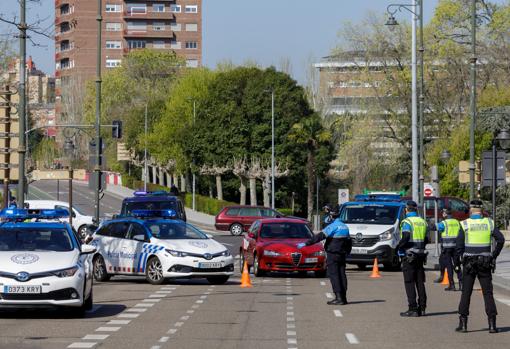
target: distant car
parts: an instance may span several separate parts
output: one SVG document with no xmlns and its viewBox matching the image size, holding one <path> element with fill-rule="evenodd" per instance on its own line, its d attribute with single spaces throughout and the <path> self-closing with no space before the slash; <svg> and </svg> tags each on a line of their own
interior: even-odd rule
<svg viewBox="0 0 510 349">
<path fill-rule="evenodd" d="M 92 268 L 91 254 L 95 252 L 95 246 L 81 244 L 68 224 L 57 220 L 47 221 L 63 214 L 68 216 L 68 211 L 58 210 L 41 210 L 41 214 L 36 214 L 25 209 L 5 209 L 0 212 L 0 218 L 3 222 L 0 226 L 0 306 L 19 307 L 54 306 L 71 307 L 80 312 L 91 309 L 93 305 Z M 45 221 L 30 221 L 41 219 Z"/>
<path fill-rule="evenodd" d="M 114 275 L 136 275 L 145 276 L 147 281 L 152 284 L 160 284 L 169 278 L 205 278 L 212 284 L 225 284 L 234 271 L 234 259 L 226 247 L 186 222 L 175 218 L 176 213 L 172 210 L 133 210 L 130 217 L 126 217 L 104 222 L 95 233 L 91 244 L 97 246 L 97 252 L 93 257 L 94 269 L 94 276 L 97 281 L 105 281 Z"/>
<path fill-rule="evenodd" d="M 127 217 L 131 216 L 134 210 L 172 210 L 177 214 L 176 218 L 181 220 L 186 221 L 186 215 L 183 203 L 179 198 L 165 191 L 148 192 L 140 191 L 135 191 L 133 197 L 128 197 L 123 200 L 120 215 L 120 217 Z"/>
<path fill-rule="evenodd" d="M 243 232 L 248 230 L 254 221 L 263 218 L 294 218 L 310 224 L 306 219 L 295 217 L 287 217 L 283 214 L 273 209 L 261 206 L 249 206 L 237 205 L 235 206 L 229 206 L 222 209 L 215 217 L 215 229 L 222 231 L 230 231 L 231 235 L 238 236 L 242 234 Z"/>
<path fill-rule="evenodd" d="M 322 244 L 320 243 L 298 249 L 297 245 L 310 239 L 314 235 L 307 223 L 302 220 L 286 218 L 274 219 L 257 219 L 249 229 L 248 234 L 244 237 L 240 247 L 241 265 L 246 261 L 248 266 L 253 268 L 253 273 L 257 276 L 262 276 L 267 272 L 271 271 L 290 272 L 300 272 L 304 274 L 309 271 L 314 271 L 317 276 L 321 277 L 325 276 L 325 252 Z"/>
<path fill-rule="evenodd" d="M 86 215 L 73 205 L 72 220 L 72 226 L 82 240 L 85 237 L 86 233 L 87 226 L 93 224 L 93 217 Z M 28 208 L 33 209 L 63 209 L 69 211 L 69 204 L 68 202 L 52 200 L 27 200 L 24 202 L 28 204 Z M 69 222 L 69 218 L 62 218 L 61 221 Z"/>
<path fill-rule="evenodd" d="M 450 208 L 452 211 L 452 217 L 460 221 L 464 220 L 469 218 L 469 204 L 465 201 L 459 198 L 447 196 L 437 197 L 438 209 L 438 218 L 442 221 L 441 210 L 444 208 Z M 435 197 L 425 197 L 424 201 L 426 210 L 426 216 L 425 218 L 429 221 L 433 220 L 435 216 Z M 411 200 L 411 197 L 404 197 L 402 200 L 404 201 Z M 488 215 L 485 212 L 484 215 Z"/>
</svg>

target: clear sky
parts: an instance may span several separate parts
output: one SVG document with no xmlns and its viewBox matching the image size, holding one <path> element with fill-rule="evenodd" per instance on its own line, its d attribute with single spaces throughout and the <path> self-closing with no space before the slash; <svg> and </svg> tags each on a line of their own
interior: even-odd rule
<svg viewBox="0 0 510 349">
<path fill-rule="evenodd" d="M 337 33 L 343 22 L 350 20 L 354 22 L 362 19 L 368 10 L 385 13 L 387 5 L 396 1 L 392 0 L 213 0 L 203 0 L 203 56 L 205 65 L 212 68 L 219 62 L 227 60 L 240 64 L 248 60 L 257 62 L 263 66 L 274 65 L 278 67 L 283 59 L 290 59 L 293 76 L 299 81 L 303 81 L 307 64 L 311 57 L 318 59 L 327 55 L 337 42 Z M 28 54 L 32 55 L 39 68 L 50 73 L 54 72 L 54 46 L 51 41 L 34 34 L 32 40 L 47 47 L 34 47 L 29 43 Z M 47 19 L 44 26 L 51 26 L 54 18 L 54 0 L 38 0 L 29 5 L 28 16 L 32 22 L 37 17 Z M 0 0 L 0 15 L 10 18 L 17 14 L 18 0 Z M 430 19 L 438 0 L 425 0 L 425 20 Z M 410 19 L 410 15 L 406 12 L 398 14 L 399 20 Z M 1 34 L 13 29 L 4 24 L 0 24 Z M 410 3 L 404 0 L 395 2 Z"/>
</svg>

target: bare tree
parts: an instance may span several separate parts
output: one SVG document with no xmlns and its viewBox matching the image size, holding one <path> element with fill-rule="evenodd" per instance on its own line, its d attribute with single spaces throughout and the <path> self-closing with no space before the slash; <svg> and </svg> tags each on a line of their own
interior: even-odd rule
<svg viewBox="0 0 510 349">
<path fill-rule="evenodd" d="M 240 182 L 240 189 L 239 187 L 240 195 L 240 205 L 246 205 L 246 197 L 247 191 L 246 180 L 248 177 L 248 169 L 246 161 L 246 158 L 238 159 L 234 158 L 232 165 L 232 172 L 239 178 Z"/>
</svg>

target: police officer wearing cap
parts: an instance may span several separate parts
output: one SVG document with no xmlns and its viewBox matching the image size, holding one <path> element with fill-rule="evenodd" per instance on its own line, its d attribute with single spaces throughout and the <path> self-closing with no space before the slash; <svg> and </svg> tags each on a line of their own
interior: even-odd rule
<svg viewBox="0 0 510 349">
<path fill-rule="evenodd" d="M 462 255 L 463 275 L 463 289 L 459 306 L 459 325 L 455 330 L 459 332 L 467 332 L 467 325 L 469 312 L 470 300 L 475 280 L 477 277 L 481 286 L 484 300 L 486 313 L 488 317 L 489 333 L 497 333 L 496 320 L 497 310 L 493 295 L 492 272 L 495 266 L 496 260 L 504 245 L 505 240 L 498 228 L 494 226 L 493 220 L 487 217 L 482 216 L 482 200 L 472 200 L 470 203 L 470 218 L 461 222 L 461 229 L 457 238 L 456 247 L 458 257 Z M 496 246 L 491 253 L 491 237 L 496 241 Z M 456 263 L 456 267 L 460 266 L 461 261 L 457 258 Z"/>
<path fill-rule="evenodd" d="M 452 217 L 451 210 L 452 209 L 446 208 L 442 210 L 443 220 L 437 224 L 437 229 L 440 234 L 442 250 L 441 257 L 443 265 L 440 267 L 446 268 L 449 282 L 449 286 L 444 290 L 449 291 L 455 291 L 455 284 L 453 276 L 454 266 L 454 262 L 456 258 L 456 242 L 460 229 L 460 222 Z M 457 275 L 459 282 L 459 290 L 462 290 L 462 273 L 460 269 L 457 270 Z"/>
<path fill-rule="evenodd" d="M 324 231 L 317 234 L 306 242 L 298 245 L 298 249 L 304 247 L 302 246 L 315 244 L 323 240 L 326 240 L 324 247 L 326 251 L 327 255 L 326 261 L 327 265 L 327 272 L 336 298 L 326 303 L 330 305 L 345 305 L 348 303 L 346 298 L 347 286 L 346 265 L 346 256 L 351 252 L 352 246 L 352 241 L 350 237 L 348 227 L 338 218 L 339 214 L 338 210 L 330 212 L 335 220 L 322 230 Z"/>
<path fill-rule="evenodd" d="M 416 202 L 412 201 L 408 201 L 405 208 L 406 214 L 406 218 L 402 221 L 400 226 L 401 238 L 397 246 L 397 251 L 402 257 L 402 268 L 405 288 L 408 300 L 408 310 L 399 314 L 403 317 L 416 317 L 424 315 L 427 303 L 427 298 L 425 286 L 425 276 L 424 265 L 426 261 L 426 255 L 425 247 L 428 242 L 428 229 L 426 221 L 418 215 Z M 416 292 L 418 295 L 418 303 L 416 299 Z"/>
</svg>

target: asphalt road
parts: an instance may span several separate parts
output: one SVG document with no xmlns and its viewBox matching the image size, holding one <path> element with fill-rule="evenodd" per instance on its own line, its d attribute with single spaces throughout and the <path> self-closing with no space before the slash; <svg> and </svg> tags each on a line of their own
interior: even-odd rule
<svg viewBox="0 0 510 349">
<path fill-rule="evenodd" d="M 406 309 L 402 273 L 381 271 L 382 278 L 371 280 L 369 271 L 348 270 L 349 286 L 348 297 L 350 304 L 343 306 L 329 306 L 325 303 L 332 294 L 328 280 L 309 276 L 302 279 L 296 275 L 274 274 L 259 279 L 252 276 L 253 288 L 243 289 L 239 287 L 240 274 L 236 264 L 236 273 L 226 285 L 212 286 L 202 280 L 175 280 L 161 286 L 153 286 L 146 283 L 143 278 L 115 277 L 108 282 L 94 284 L 95 307 L 82 319 L 62 311 L 0 311 L 0 348 L 145 348 L 149 349 L 168 348 L 202 349 L 257 348 L 279 349 L 302 348 L 399 348 L 403 347 L 422 348 L 507 348 L 510 341 L 510 291 L 497 288 L 498 324 L 502 332 L 495 335 L 488 334 L 482 296 L 478 290 L 473 293 L 468 328 L 470 333 L 462 334 L 453 332 L 459 318 L 456 312 L 460 293 L 443 291 L 444 286 L 431 283 L 437 275 L 432 271 L 427 272 L 428 310 L 427 317 L 404 319 L 398 313 Z M 216 234 L 214 238 L 228 244 L 231 251 L 236 251 L 241 241 L 239 237 Z M 77 195 L 77 203 L 85 211 L 91 203 L 85 190 L 82 196 Z M 37 186 L 41 192 L 31 191 L 31 195 L 53 194 L 51 188 Z M 116 207 L 120 198 L 107 198 L 103 203 Z"/>
</svg>

